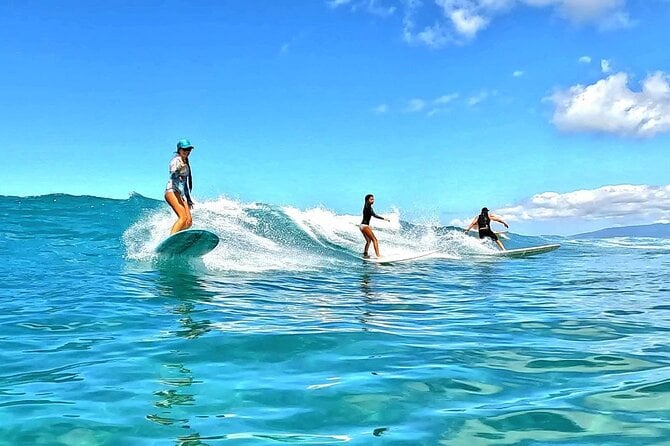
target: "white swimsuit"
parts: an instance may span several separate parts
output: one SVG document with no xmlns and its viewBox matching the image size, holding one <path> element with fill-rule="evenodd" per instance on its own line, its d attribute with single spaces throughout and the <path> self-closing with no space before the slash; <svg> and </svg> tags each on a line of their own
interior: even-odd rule
<svg viewBox="0 0 670 446">
<path fill-rule="evenodd" d="M 170 162 L 169 167 L 170 177 L 167 183 L 165 192 L 170 192 L 179 193 L 189 198 L 189 192 L 187 182 L 190 172 L 189 166 L 183 161 L 179 155 L 176 155 Z"/>
</svg>

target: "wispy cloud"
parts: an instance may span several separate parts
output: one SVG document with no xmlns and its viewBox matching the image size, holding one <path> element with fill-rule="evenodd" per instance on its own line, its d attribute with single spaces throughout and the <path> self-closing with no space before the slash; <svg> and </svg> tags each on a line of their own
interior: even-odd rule
<svg viewBox="0 0 670 446">
<path fill-rule="evenodd" d="M 578 84 L 567 89 L 558 91 L 548 99 L 554 103 L 553 123 L 561 130 L 575 132 L 602 132 L 629 136 L 650 137 L 660 133 L 670 131 L 670 76 L 660 71 L 647 76 L 642 82 L 640 91 L 632 91 L 628 85 L 629 79 L 627 73 L 617 73 L 586 86 Z"/>
<path fill-rule="evenodd" d="M 488 27 L 491 22 L 500 16 L 522 7 L 548 9 L 559 17 L 573 23 L 595 25 L 602 29 L 613 29 L 631 26 L 632 22 L 626 9 L 626 0 L 424 0 L 328 0 L 327 4 L 333 8 L 348 6 L 353 11 L 364 10 L 370 13 L 389 16 L 394 14 L 399 9 L 403 11 L 403 37 L 406 42 L 437 48 L 450 44 L 461 44 L 473 39 Z"/>
<path fill-rule="evenodd" d="M 415 98 L 410 100 L 409 100 L 406 107 L 406 111 L 410 113 L 414 113 L 419 112 L 425 109 L 426 105 L 426 101 L 422 99 Z"/>
<path fill-rule="evenodd" d="M 433 104 L 436 105 L 444 105 L 452 102 L 458 98 L 460 94 L 456 93 L 450 93 L 452 94 L 443 95 L 433 100 Z"/>
<path fill-rule="evenodd" d="M 611 64 L 609 60 L 605 59 L 602 59 L 601 62 L 601 71 L 606 74 L 611 72 L 612 70 Z"/>
<path fill-rule="evenodd" d="M 407 113 L 425 113 L 429 116 L 433 116 L 446 109 L 446 108 L 461 96 L 457 93 L 449 93 L 431 99 L 419 98 L 413 98 L 407 101 L 403 104 L 395 108 L 395 110 L 401 110 Z M 373 108 L 373 112 L 376 114 L 383 114 L 391 112 L 391 108 L 388 104 L 384 103 Z"/>
<path fill-rule="evenodd" d="M 394 14 L 397 9 L 396 5 L 387 5 L 387 2 L 380 0 L 327 0 L 326 3 L 332 8 L 337 8 L 343 6 L 349 6 L 353 12 L 360 10 L 362 10 L 375 15 L 382 16 L 389 16 Z"/>
<path fill-rule="evenodd" d="M 386 104 L 381 104 L 379 105 L 373 109 L 373 112 L 377 114 L 384 114 L 389 112 L 389 106 Z"/>
<path fill-rule="evenodd" d="M 330 7 L 334 8 L 345 5 L 349 4 L 353 1 L 351 0 L 329 0 L 326 2 Z"/>
<path fill-rule="evenodd" d="M 524 71 L 518 70 L 517 70 L 512 73 L 513 78 L 514 77 L 522 77 L 524 75 Z"/>
<path fill-rule="evenodd" d="M 489 98 L 489 97 L 497 95 L 497 91 L 494 90 L 492 91 L 483 90 L 478 93 L 467 98 L 466 103 L 470 106 L 475 106 L 483 102 Z"/>
<path fill-rule="evenodd" d="M 592 58 L 589 56 L 583 56 L 578 59 L 578 62 L 585 64 L 589 64 L 592 62 Z"/>
<path fill-rule="evenodd" d="M 432 100 L 431 107 L 426 116 L 432 117 L 440 113 L 445 110 L 447 106 L 455 101 L 459 98 L 459 93 L 450 93 L 452 94 L 443 95 Z"/>
<path fill-rule="evenodd" d="M 533 221 L 543 221 L 580 220 L 617 222 L 632 217 L 639 221 L 648 221 L 661 222 L 670 220 L 670 185 L 661 186 L 641 185 L 608 185 L 596 189 L 572 191 L 567 193 L 543 192 L 535 195 L 512 206 L 494 209 L 495 213 L 510 222 Z M 468 219 L 455 219 L 449 223 L 456 226 L 462 226 L 468 223 Z"/>
</svg>

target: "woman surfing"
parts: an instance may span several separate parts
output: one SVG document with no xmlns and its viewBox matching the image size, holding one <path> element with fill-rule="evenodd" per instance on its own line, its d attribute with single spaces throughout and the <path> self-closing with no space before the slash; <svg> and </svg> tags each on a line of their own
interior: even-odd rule
<svg viewBox="0 0 670 446">
<path fill-rule="evenodd" d="M 387 221 L 389 220 L 374 213 L 372 206 L 374 202 L 374 196 L 371 194 L 365 195 L 362 221 L 359 227 L 366 241 L 366 242 L 363 254 L 364 259 L 369 257 L 368 251 L 370 243 L 372 242 L 377 257 L 381 257 L 378 244 L 378 241 L 370 225 L 371 218 L 373 217 Z"/>
<path fill-rule="evenodd" d="M 189 160 L 189 156 L 194 146 L 186 139 L 182 139 L 178 141 L 175 155 L 169 163 L 169 169 L 170 177 L 167 183 L 164 196 L 166 201 L 171 207 L 178 217 L 178 219 L 171 228 L 171 234 L 191 227 L 192 223 L 191 209 L 193 205 L 190 195 L 192 187 L 192 175 Z"/>
</svg>

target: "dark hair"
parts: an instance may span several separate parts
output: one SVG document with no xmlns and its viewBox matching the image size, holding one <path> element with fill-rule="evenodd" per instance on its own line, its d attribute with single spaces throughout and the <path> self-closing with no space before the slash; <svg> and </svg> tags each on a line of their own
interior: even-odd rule
<svg viewBox="0 0 670 446">
<path fill-rule="evenodd" d="M 368 204 L 367 203 L 369 199 L 369 198 L 373 197 L 373 194 L 368 194 L 365 196 L 364 203 Z"/>
<path fill-rule="evenodd" d="M 185 160 L 185 164 L 188 165 L 189 169 L 189 175 L 187 181 L 187 186 L 190 192 L 191 190 L 192 192 L 193 185 L 192 174 L 192 170 L 189 161 L 188 156 Z"/>
<path fill-rule="evenodd" d="M 486 214 L 487 216 L 489 211 L 487 207 L 483 207 L 481 211 L 481 214 Z"/>
</svg>

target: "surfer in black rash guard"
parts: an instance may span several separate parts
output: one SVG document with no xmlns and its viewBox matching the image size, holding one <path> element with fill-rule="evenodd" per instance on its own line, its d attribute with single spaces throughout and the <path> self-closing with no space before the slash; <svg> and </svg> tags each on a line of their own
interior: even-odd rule
<svg viewBox="0 0 670 446">
<path fill-rule="evenodd" d="M 374 197 L 371 193 L 365 196 L 363 212 L 363 218 L 359 227 L 361 232 L 365 238 L 366 242 L 363 254 L 364 257 L 369 257 L 368 251 L 370 243 L 372 242 L 377 257 L 381 257 L 379 250 L 378 241 L 370 226 L 370 219 L 373 217 L 387 221 L 389 220 L 374 213 L 372 206 L 374 202 Z"/>
<path fill-rule="evenodd" d="M 490 224 L 491 221 L 496 221 L 503 224 L 508 229 L 509 225 L 499 217 L 490 213 L 488 209 L 484 207 L 479 215 L 473 218 L 473 219 L 469 226 L 463 231 L 466 233 L 475 226 L 478 226 L 479 238 L 489 237 L 497 244 L 500 249 L 504 251 L 505 249 L 498 237 L 491 229 Z"/>
</svg>

